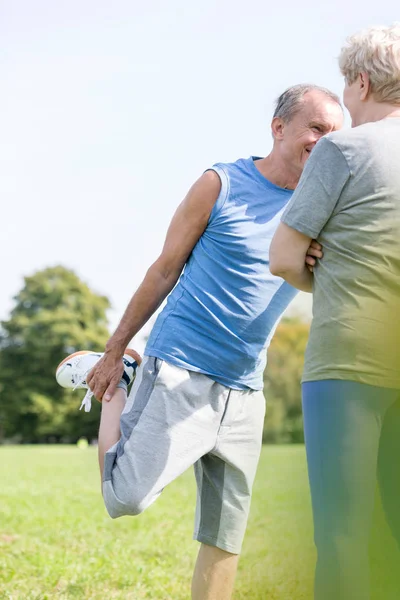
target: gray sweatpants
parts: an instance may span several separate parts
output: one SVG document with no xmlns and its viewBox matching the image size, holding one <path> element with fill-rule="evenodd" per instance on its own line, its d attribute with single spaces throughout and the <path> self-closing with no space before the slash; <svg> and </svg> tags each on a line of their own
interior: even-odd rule
<svg viewBox="0 0 400 600">
<path fill-rule="evenodd" d="M 104 501 L 110 516 L 114 518 L 124 515 L 137 515 L 155 501 L 165 486 L 194 464 L 198 490 L 194 536 L 198 541 L 215 546 L 232 553 L 240 553 L 250 506 L 251 492 L 261 448 L 265 403 L 263 393 L 259 391 L 229 389 L 204 375 L 174 366 L 158 358 L 146 357 L 137 372 L 133 387 L 121 417 L 121 439 L 106 453 L 103 486 Z"/>
</svg>

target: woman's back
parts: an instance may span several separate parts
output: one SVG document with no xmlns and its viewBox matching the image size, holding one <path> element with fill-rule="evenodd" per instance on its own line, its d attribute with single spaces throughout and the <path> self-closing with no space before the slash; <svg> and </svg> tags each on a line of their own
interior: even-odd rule
<svg viewBox="0 0 400 600">
<path fill-rule="evenodd" d="M 307 353 L 303 380 L 310 380 L 331 378 L 348 379 L 379 386 L 400 388 L 400 118 L 388 118 L 352 129 L 331 134 L 325 144 L 337 158 L 338 151 L 344 157 L 336 174 L 338 178 L 344 177 L 343 171 L 347 164 L 348 173 L 339 198 L 330 217 L 320 233 L 319 240 L 324 248 L 324 258 L 315 270 L 314 295 L 314 315 Z M 325 155 L 329 161 L 329 150 Z"/>
</svg>

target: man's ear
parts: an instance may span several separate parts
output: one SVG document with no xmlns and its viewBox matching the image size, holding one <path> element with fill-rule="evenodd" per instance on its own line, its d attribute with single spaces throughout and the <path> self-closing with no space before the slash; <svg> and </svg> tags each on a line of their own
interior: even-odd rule
<svg viewBox="0 0 400 600">
<path fill-rule="evenodd" d="M 279 140 L 283 139 L 284 128 L 285 124 L 283 120 L 279 117 L 274 117 L 271 124 L 271 129 L 274 139 Z"/>
<path fill-rule="evenodd" d="M 366 100 L 369 96 L 371 92 L 371 86 L 370 79 L 368 74 L 369 73 L 363 72 L 359 74 L 358 79 L 359 86 L 360 90 L 360 100 L 362 101 Z"/>
</svg>

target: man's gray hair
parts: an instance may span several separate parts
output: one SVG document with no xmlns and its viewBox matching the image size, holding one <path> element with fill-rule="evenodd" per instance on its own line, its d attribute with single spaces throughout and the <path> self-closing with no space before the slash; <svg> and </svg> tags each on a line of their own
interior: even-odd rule
<svg viewBox="0 0 400 600">
<path fill-rule="evenodd" d="M 304 103 L 304 96 L 308 93 L 314 91 L 320 92 L 328 97 L 332 101 L 338 104 L 342 108 L 340 100 L 338 96 L 326 88 L 311 84 L 300 84 L 291 87 L 284 91 L 279 97 L 276 102 L 276 106 L 273 117 L 278 117 L 288 123 L 301 109 Z"/>
</svg>

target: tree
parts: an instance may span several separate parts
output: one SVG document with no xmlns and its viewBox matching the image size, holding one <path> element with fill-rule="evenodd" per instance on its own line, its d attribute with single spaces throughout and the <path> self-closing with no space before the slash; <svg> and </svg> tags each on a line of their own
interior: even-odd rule
<svg viewBox="0 0 400 600">
<path fill-rule="evenodd" d="M 284 318 L 278 327 L 268 351 L 268 362 L 264 377 L 266 402 L 267 407 L 264 431 L 264 441 L 276 443 L 289 443 L 304 442 L 301 402 L 301 386 L 300 382 L 304 363 L 304 354 L 309 332 L 309 324 L 304 322 L 297 318 Z"/>
<path fill-rule="evenodd" d="M 106 312 L 110 305 L 108 298 L 96 294 L 72 271 L 60 266 L 45 269 L 25 278 L 25 285 L 15 298 L 15 305 L 8 321 L 3 322 L 0 334 L 0 436 L 26 442 L 74 440 L 82 436 L 93 437 L 97 436 L 98 406 L 84 419 L 78 410 L 79 398 L 77 394 L 59 387 L 54 376 L 57 365 L 68 354 L 83 349 L 100 351 L 109 337 Z"/>
</svg>

